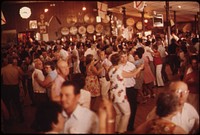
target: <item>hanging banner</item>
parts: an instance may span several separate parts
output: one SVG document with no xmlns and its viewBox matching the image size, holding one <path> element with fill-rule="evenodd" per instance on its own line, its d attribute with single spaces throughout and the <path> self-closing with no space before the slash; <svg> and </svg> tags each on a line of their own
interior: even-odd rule
<svg viewBox="0 0 200 135">
<path fill-rule="evenodd" d="M 170 25 L 171 27 L 175 25 L 174 21 L 171 19 L 170 20 Z"/>
<path fill-rule="evenodd" d="M 138 10 L 142 12 L 145 6 L 145 2 L 143 1 L 134 1 L 133 3 L 133 7 Z"/>
<path fill-rule="evenodd" d="M 105 19 L 106 15 L 107 15 L 108 5 L 104 3 L 100 2 L 97 2 L 98 13 L 98 17 L 99 16 L 103 19 Z"/>
<path fill-rule="evenodd" d="M 6 20 L 4 16 L 2 10 L 1 13 L 1 25 L 2 25 L 6 24 Z"/>
</svg>

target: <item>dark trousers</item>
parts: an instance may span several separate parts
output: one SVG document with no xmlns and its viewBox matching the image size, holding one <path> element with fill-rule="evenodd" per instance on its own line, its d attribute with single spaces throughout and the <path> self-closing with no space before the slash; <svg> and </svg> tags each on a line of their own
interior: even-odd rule
<svg viewBox="0 0 200 135">
<path fill-rule="evenodd" d="M 131 113 L 127 129 L 129 131 L 133 131 L 134 127 L 134 123 L 137 107 L 137 95 L 138 91 L 133 87 L 129 87 L 131 88 L 126 88 L 126 92 L 130 106 L 131 110 Z"/>
<path fill-rule="evenodd" d="M 178 73 L 179 63 L 178 57 L 175 53 L 175 55 L 169 55 L 169 62 L 170 68 L 172 72 L 173 76 L 174 75 Z"/>
<path fill-rule="evenodd" d="M 38 107 L 42 104 L 48 101 L 49 100 L 47 94 L 48 93 L 34 93 L 34 99 L 36 107 Z"/>
<path fill-rule="evenodd" d="M 80 61 L 80 70 L 82 74 L 86 75 L 86 68 L 84 64 L 84 61 Z"/>
<path fill-rule="evenodd" d="M 166 82 L 170 81 L 169 80 L 166 72 L 166 57 L 163 57 L 162 60 L 163 64 L 161 72 L 163 81 Z"/>
<path fill-rule="evenodd" d="M 19 120 L 22 121 L 23 121 L 24 117 L 23 116 L 22 106 L 20 102 L 20 92 L 19 85 L 3 85 L 2 88 L 2 98 L 8 110 L 11 117 L 18 116 L 19 116 Z"/>
<path fill-rule="evenodd" d="M 32 79 L 27 79 L 27 83 L 28 93 L 31 100 L 34 105 L 34 95 L 32 83 Z"/>
</svg>

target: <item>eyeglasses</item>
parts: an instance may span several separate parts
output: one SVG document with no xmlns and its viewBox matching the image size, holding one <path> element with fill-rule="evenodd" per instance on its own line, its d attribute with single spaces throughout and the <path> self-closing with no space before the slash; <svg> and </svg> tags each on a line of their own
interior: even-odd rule
<svg viewBox="0 0 200 135">
<path fill-rule="evenodd" d="M 189 93 L 189 90 L 185 90 L 179 89 L 175 91 L 177 92 L 175 93 L 179 94 L 184 93 L 185 94 Z"/>
</svg>

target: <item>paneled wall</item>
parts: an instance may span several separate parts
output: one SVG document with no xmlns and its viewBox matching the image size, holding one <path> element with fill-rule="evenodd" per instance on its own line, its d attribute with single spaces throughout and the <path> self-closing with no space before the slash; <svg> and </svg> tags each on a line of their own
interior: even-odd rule
<svg viewBox="0 0 200 135">
<path fill-rule="evenodd" d="M 49 5 L 54 3 L 53 2 L 41 3 L 27 3 L 21 4 L 23 3 L 17 3 L 13 4 L 4 2 L 3 4 L 2 2 L 2 10 L 7 21 L 7 23 L 6 24 L 2 26 L 2 30 L 5 30 L 16 29 L 17 32 L 29 31 L 29 21 L 32 20 L 37 20 L 38 22 L 42 21 L 40 20 L 40 16 L 43 12 L 45 17 L 43 21 L 48 22 L 52 16 L 56 16 L 60 20 L 61 24 L 59 24 L 58 20 L 54 17 L 47 28 L 47 31 L 49 35 L 49 39 L 52 40 L 61 37 L 61 33 L 60 31 L 62 27 L 66 27 L 70 28 L 72 26 L 78 27 L 82 26 L 87 27 L 88 25 L 92 25 L 96 26 L 97 22 L 96 21 L 96 17 L 98 14 L 96 8 L 97 10 L 97 2 L 88 1 L 68 1 L 70 2 L 64 1 L 66 2 L 54 2 L 55 6 L 51 6 Z M 31 8 L 32 13 L 29 19 L 22 19 L 19 14 L 19 9 L 24 6 L 28 6 L 27 7 Z M 94 17 L 94 22 L 92 23 L 88 23 L 84 22 L 84 16 L 87 14 Z M 70 16 L 76 16 L 77 18 L 77 23 L 73 24 L 71 24 L 67 23 L 67 18 Z M 122 20 L 122 14 L 118 14 L 114 13 L 112 14 L 118 18 L 118 19 Z M 101 22 L 101 24 L 105 27 L 103 28 L 110 27 L 110 23 L 105 23 Z M 137 18 L 133 17 L 135 21 L 136 22 L 141 20 L 141 18 Z M 87 7 L 86 11 L 82 11 L 83 6 Z M 45 8 L 47 8 L 50 10 L 46 13 L 44 13 Z M 38 32 L 39 32 L 39 26 L 38 29 L 33 29 L 33 31 Z M 125 17 L 129 19 L 130 16 Z M 134 28 L 136 31 L 135 27 Z M 92 34 L 87 34 L 90 35 Z"/>
<path fill-rule="evenodd" d="M 17 32 L 30 31 L 29 25 L 29 21 L 32 20 L 36 20 L 39 22 L 41 21 L 40 16 L 43 12 L 44 14 L 45 16 L 44 21 L 48 23 L 50 19 L 53 15 L 54 17 L 50 23 L 47 27 L 47 32 L 49 36 L 49 40 L 52 40 L 57 39 L 61 37 L 61 28 L 66 27 L 70 29 L 70 27 L 74 26 L 78 28 L 81 26 L 83 26 L 87 28 L 88 25 L 92 25 L 97 26 L 96 17 L 98 14 L 96 8 L 97 10 L 97 2 L 93 1 L 74 1 L 52 2 L 48 1 L 50 2 L 29 3 L 14 3 L 16 4 L 3 2 L 1 7 L 7 22 L 6 24 L 1 26 L 2 31 L 3 30 L 16 30 Z M 19 14 L 19 9 L 24 6 L 28 6 L 27 7 L 31 8 L 32 13 L 29 19 L 22 19 Z M 87 14 L 94 17 L 94 22 L 92 23 L 88 23 L 84 22 L 84 16 Z M 67 23 L 67 18 L 69 18 L 69 16 L 76 16 L 77 18 L 77 23 L 73 24 L 69 23 Z M 146 25 L 146 30 L 153 29 L 152 25 L 152 21 L 151 19 L 147 20 L 149 21 Z M 114 17 L 115 16 L 120 20 L 122 20 L 123 16 L 124 15 L 120 14 L 113 13 Z M 110 23 L 105 23 L 101 22 L 105 30 L 106 27 L 110 27 Z M 135 20 L 135 24 L 139 21 L 141 21 L 141 18 L 133 17 L 131 17 Z M 135 25 L 133 25 L 133 29 L 134 33 L 138 32 L 142 31 L 137 29 L 136 29 Z M 33 29 L 32 31 L 36 32 L 40 32 L 39 26 L 37 29 Z M 44 8 L 48 8 L 50 10 L 46 13 L 44 13 Z M 83 6 L 87 7 L 86 11 L 82 11 Z M 87 36 L 92 36 L 97 33 L 95 33 L 91 34 L 87 33 Z M 51 4 L 55 4 L 55 6 L 50 6 Z M 125 17 L 128 19 L 130 16 Z M 61 24 L 57 21 L 60 20 Z M 55 16 L 59 19 L 57 20 Z"/>
</svg>

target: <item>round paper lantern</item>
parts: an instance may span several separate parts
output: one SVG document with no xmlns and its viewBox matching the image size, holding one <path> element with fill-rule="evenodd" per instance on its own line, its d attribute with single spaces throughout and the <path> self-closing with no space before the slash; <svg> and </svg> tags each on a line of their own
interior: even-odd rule
<svg viewBox="0 0 200 135">
<path fill-rule="evenodd" d="M 30 17 L 31 13 L 31 9 L 28 7 L 22 7 L 19 12 L 20 16 L 24 19 L 26 19 Z"/>
</svg>

